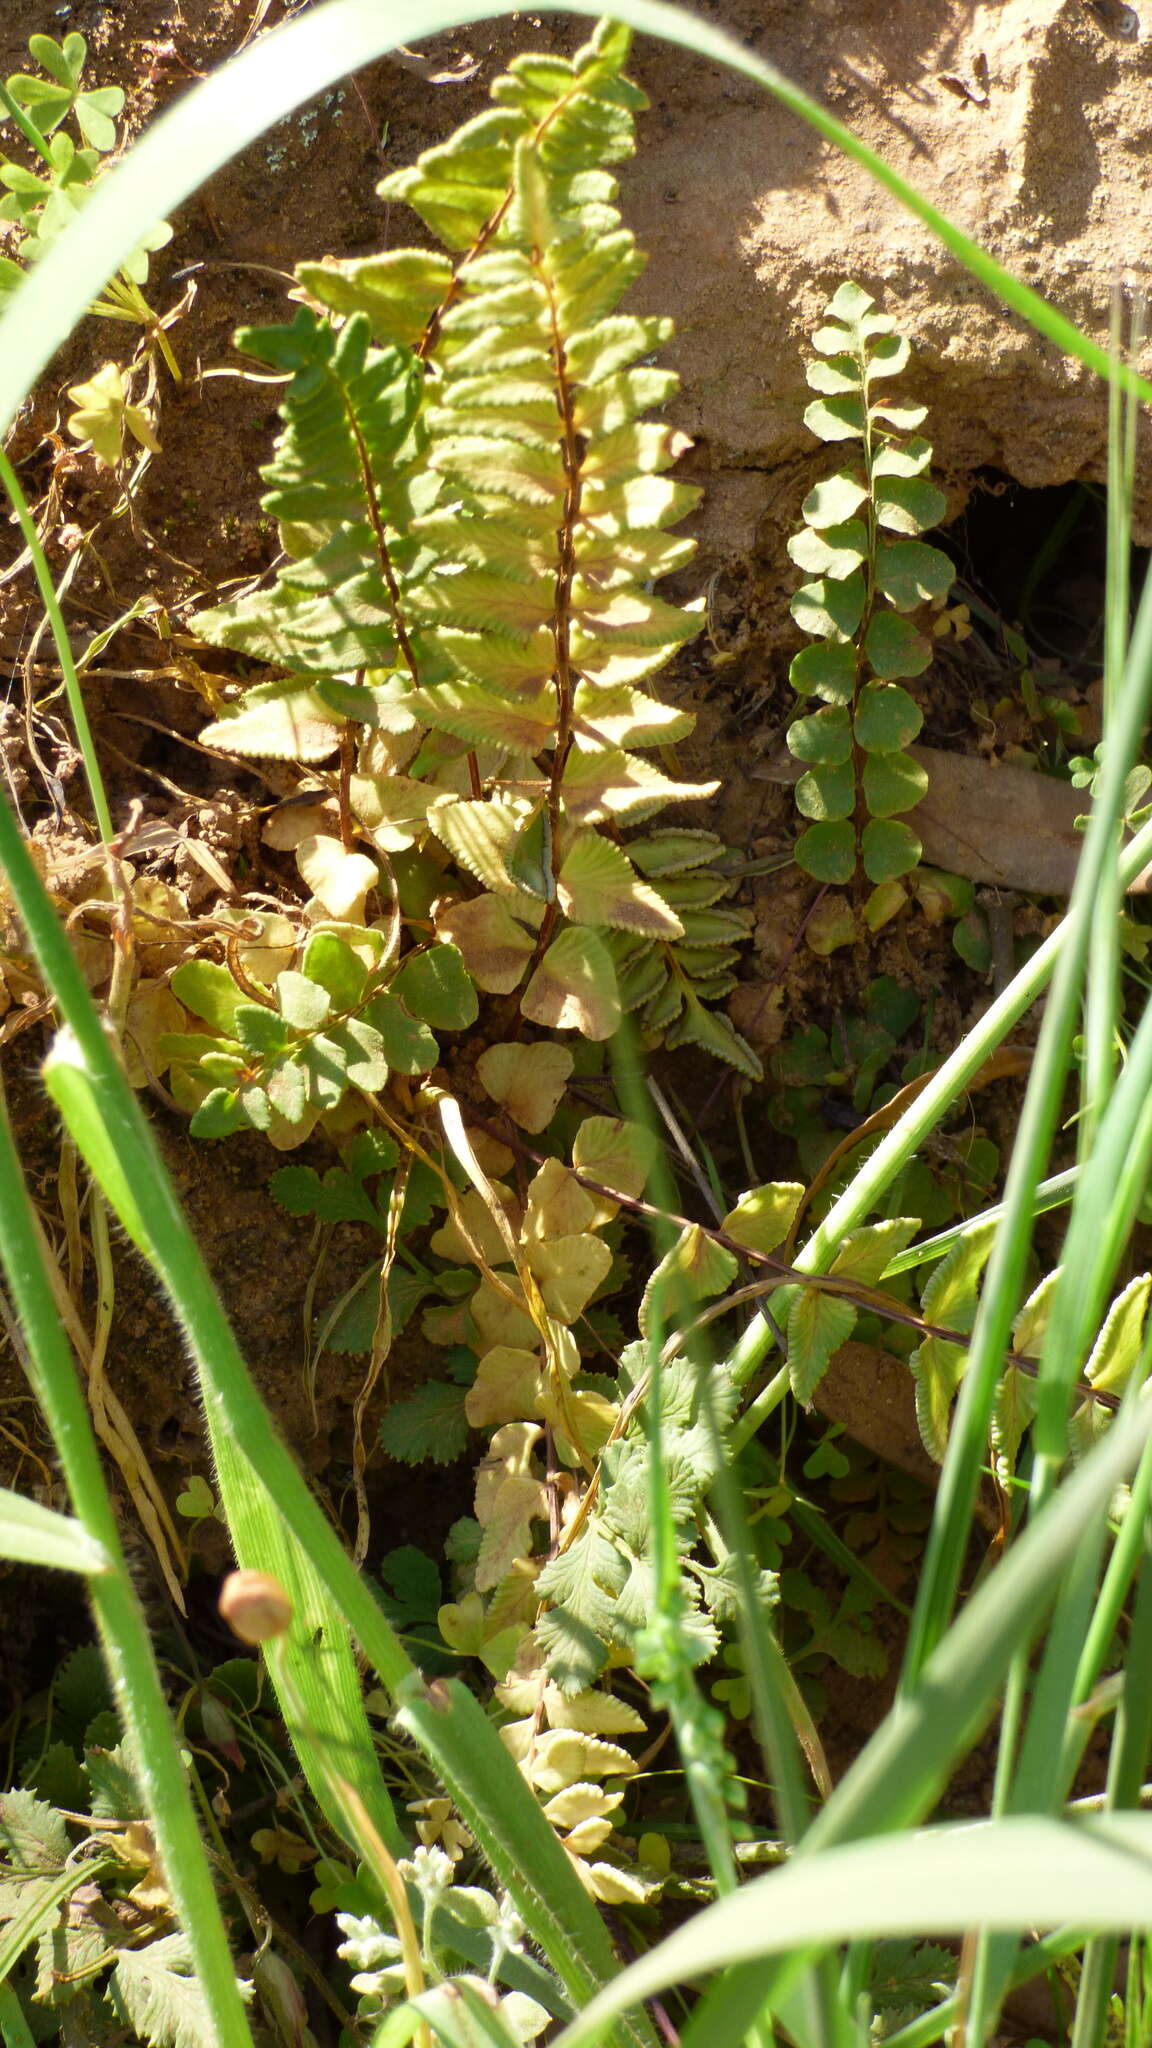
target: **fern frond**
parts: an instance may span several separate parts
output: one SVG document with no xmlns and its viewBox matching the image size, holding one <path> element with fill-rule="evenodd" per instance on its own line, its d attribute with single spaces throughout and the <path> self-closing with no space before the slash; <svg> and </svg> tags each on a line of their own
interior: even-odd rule
<svg viewBox="0 0 1152 2048">
<path fill-rule="evenodd" d="M 421 449 L 422 372 L 408 351 L 371 349 L 367 319 L 357 314 L 338 332 L 304 308 L 290 326 L 241 330 L 236 342 L 249 353 L 293 375 L 280 407 L 283 424 L 273 461 L 261 472 L 270 489 L 264 507 L 280 521 L 289 551 L 299 553 L 270 592 L 260 592 L 196 614 L 196 629 L 206 639 L 297 670 L 338 672 L 359 667 L 415 667 L 400 588 L 406 573 L 420 563 L 419 550 L 405 536 L 414 516 L 431 509 L 437 480 L 409 473 Z"/>
</svg>

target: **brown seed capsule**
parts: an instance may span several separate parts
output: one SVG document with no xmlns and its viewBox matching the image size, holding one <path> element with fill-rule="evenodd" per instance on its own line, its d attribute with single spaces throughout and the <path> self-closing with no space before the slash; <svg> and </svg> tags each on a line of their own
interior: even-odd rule
<svg viewBox="0 0 1152 2048">
<path fill-rule="evenodd" d="M 242 1569 L 230 1573 L 224 1581 L 218 1601 L 219 1612 L 234 1634 L 245 1643 L 257 1645 L 284 1634 L 291 1624 L 293 1612 L 291 1600 L 283 1586 L 269 1574 L 253 1569 Z"/>
</svg>

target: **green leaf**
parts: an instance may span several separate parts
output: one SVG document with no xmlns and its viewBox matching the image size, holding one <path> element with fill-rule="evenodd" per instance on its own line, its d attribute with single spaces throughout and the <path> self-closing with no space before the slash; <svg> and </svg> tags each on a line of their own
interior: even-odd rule
<svg viewBox="0 0 1152 2048">
<path fill-rule="evenodd" d="M 816 823 L 805 830 L 795 844 L 794 857 L 798 865 L 815 879 L 829 884 L 847 884 L 855 874 L 857 861 L 855 832 L 850 822 Z"/>
<path fill-rule="evenodd" d="M 932 659 L 932 645 L 907 619 L 888 609 L 879 609 L 873 615 L 864 638 L 863 651 L 875 675 L 882 679 L 917 676 L 928 667 Z"/>
<path fill-rule="evenodd" d="M 858 656 L 855 646 L 847 642 L 841 644 L 817 645 L 804 648 L 793 658 L 789 671 L 789 680 L 799 695 L 813 694 L 835 705 L 850 705 L 856 692 Z"/>
<path fill-rule="evenodd" d="M 206 1097 L 196 1110 L 191 1120 L 190 1129 L 193 1136 L 207 1138 L 218 1138 L 230 1135 L 243 1128 L 247 1119 L 239 1103 L 237 1091 L 216 1087 Z"/>
<path fill-rule="evenodd" d="M 932 457 L 931 444 L 921 436 L 903 443 L 890 442 L 878 449 L 874 456 L 872 470 L 874 480 L 890 478 L 912 478 L 920 475 L 929 468 Z"/>
<path fill-rule="evenodd" d="M 429 319 L 448 296 L 453 274 L 450 259 L 438 251 L 403 249 L 357 259 L 326 258 L 321 262 L 302 262 L 295 267 L 298 281 L 312 297 L 344 316 L 358 311 L 367 315 L 374 339 L 416 345 Z"/>
<path fill-rule="evenodd" d="M 837 705 L 794 721 L 787 730 L 787 742 L 790 751 L 797 760 L 835 766 L 851 759 L 853 730 L 846 709 Z"/>
<path fill-rule="evenodd" d="M 304 976 L 326 991 L 337 1011 L 350 1011 L 359 1004 L 368 981 L 369 971 L 362 959 L 347 943 L 333 932 L 317 931 L 308 939 L 300 964 Z"/>
<path fill-rule="evenodd" d="M 838 765 L 813 769 L 800 778 L 795 791 L 796 804 L 802 815 L 818 822 L 850 819 L 855 806 L 856 792 L 853 766 L 850 760 Z"/>
<path fill-rule="evenodd" d="M 412 1015 L 435 1029 L 463 1030 L 475 1022 L 479 1007 L 475 987 L 469 975 L 460 950 L 450 943 L 437 943 L 424 951 L 410 955 L 393 978 L 390 987 L 391 993 L 400 998 Z"/>
<path fill-rule="evenodd" d="M 466 1388 L 444 1382 L 430 1381 L 406 1398 L 391 1404 L 380 1426 L 380 1441 L 385 1451 L 395 1459 L 412 1464 L 424 1463 L 451 1464 L 462 1456 L 467 1445 L 468 1427 L 465 1411 Z"/>
<path fill-rule="evenodd" d="M 827 443 L 863 438 L 865 419 L 863 402 L 859 396 L 846 395 L 817 400 L 806 407 L 803 415 L 804 423 L 817 438 Z"/>
<path fill-rule="evenodd" d="M 857 1320 L 857 1310 L 853 1302 L 815 1287 L 801 1287 L 796 1290 L 789 1312 L 787 1327 L 788 1364 L 793 1393 L 798 1400 L 807 1402 L 826 1370 L 833 1353 L 849 1338 Z"/>
<path fill-rule="evenodd" d="M 160 1937 L 138 1950 L 121 1949 L 106 1985 L 106 1996 L 119 2022 L 126 2025 L 155 2048 L 200 2048 L 211 2031 L 209 2012 L 194 1971 L 186 1935 L 178 1933 Z"/>
<path fill-rule="evenodd" d="M 102 1545 L 90 1536 L 81 1522 L 52 1510 L 7 1488 L 0 1488 L 0 1556 L 16 1561 L 88 1574 L 105 1572 L 112 1567 Z"/>
<path fill-rule="evenodd" d="M 840 580 L 850 575 L 866 558 L 868 551 L 868 535 L 863 523 L 855 518 L 819 531 L 807 526 L 787 542 L 788 555 L 806 574 Z"/>
<path fill-rule="evenodd" d="M 866 594 L 865 579 L 860 570 L 841 581 L 820 580 L 801 586 L 790 603 L 791 614 L 802 630 L 812 638 L 821 639 L 850 640 L 857 630 L 863 616 Z"/>
<path fill-rule="evenodd" d="M 803 502 L 802 515 L 809 526 L 818 529 L 840 526 L 842 522 L 851 519 L 868 497 L 867 487 L 859 477 L 850 472 L 840 472 L 816 485 Z"/>
<path fill-rule="evenodd" d="M 909 1245 L 921 1226 L 919 1218 L 891 1218 L 878 1223 L 865 1226 L 849 1234 L 834 1259 L 830 1270 L 835 1276 L 853 1280 L 870 1287 L 877 1285 L 891 1262 Z"/>
<path fill-rule="evenodd" d="M 683 935 L 684 926 L 655 889 L 639 879 L 625 851 L 597 832 L 578 832 L 564 859 L 558 881 L 559 904 L 574 924 L 635 931 L 649 938 L 675 939 Z"/>
<path fill-rule="evenodd" d="M 947 509 L 947 501 L 944 493 L 922 477 L 911 478 L 891 477 L 875 487 L 876 518 L 881 527 L 907 535 L 917 535 L 939 525 Z"/>
<path fill-rule="evenodd" d="M 894 753 L 910 745 L 922 728 L 923 716 L 918 706 L 908 693 L 897 687 L 868 684 L 860 693 L 853 720 L 853 731 L 857 744 L 867 752 Z"/>
<path fill-rule="evenodd" d="M 801 1183 L 771 1183 L 742 1194 L 735 1207 L 724 1217 L 721 1228 L 725 1234 L 741 1245 L 765 1254 L 773 1253 L 787 1236 L 804 1193 Z"/>
<path fill-rule="evenodd" d="M 243 1002 L 238 1005 L 235 1014 L 235 1029 L 241 1045 L 246 1053 L 258 1057 L 265 1055 L 276 1056 L 289 1048 L 293 1041 L 292 1028 L 278 1012 L 262 1005 Z"/>
<path fill-rule="evenodd" d="M 861 856 L 865 871 L 870 881 L 878 883 L 897 878 L 912 871 L 920 860 L 921 842 L 908 826 L 890 819 L 872 819 L 861 834 Z"/>
<path fill-rule="evenodd" d="M 175 970 L 170 983 L 173 992 L 186 1008 L 211 1025 L 226 1038 L 235 1038 L 234 1022 L 237 1008 L 244 1000 L 243 993 L 226 967 L 216 963 L 198 959 L 184 962 Z M 206 1037 L 204 1050 L 208 1049 L 210 1042 Z"/>
<path fill-rule="evenodd" d="M 363 1012 L 362 1021 L 371 1025 L 380 1034 L 388 1066 L 403 1074 L 412 1075 L 430 1072 L 439 1060 L 439 1046 L 427 1024 L 412 1018 L 394 993 L 386 991 L 372 999 Z"/>
<path fill-rule="evenodd" d="M 337 1047 L 344 1060 L 344 1069 L 349 1085 L 371 1093 L 380 1091 L 387 1083 L 389 1067 L 381 1034 L 363 1018 L 352 1017 L 329 1029 L 325 1035 L 328 1042 Z"/>
<path fill-rule="evenodd" d="M 504 865 L 514 885 L 546 903 L 555 901 L 556 885 L 554 880 L 551 817 L 547 804 L 541 803 L 525 822 L 519 826 L 504 857 Z"/>
<path fill-rule="evenodd" d="M 277 974 L 275 986 L 282 1014 L 288 1024 L 300 1031 L 314 1032 L 320 1029 L 329 1017 L 332 1005 L 328 991 L 296 970 L 286 969 Z"/>
<path fill-rule="evenodd" d="M 237 708 L 204 728 L 199 743 L 247 757 L 285 759 L 304 763 L 319 762 L 334 752 L 339 743 L 342 720 L 334 716 L 312 685 L 291 678 L 247 690 Z M 198 613 L 196 623 L 199 631 L 208 638 L 214 621 L 227 610 L 222 606 L 217 613 Z"/>
<path fill-rule="evenodd" d="M 909 612 L 930 601 L 942 602 L 948 596 L 955 578 L 955 568 L 949 557 L 939 550 L 916 539 L 881 544 L 877 551 L 876 566 L 876 586 L 898 612 Z"/>
<path fill-rule="evenodd" d="M 862 784 L 865 801 L 872 818 L 884 819 L 916 807 L 928 788 L 928 774 L 922 766 L 902 753 L 870 753 L 864 764 Z M 869 858 L 883 860 L 885 856 L 862 846 L 866 869 Z M 874 874 L 868 869 L 870 879 L 877 881 L 891 879 L 892 875 Z"/>
<path fill-rule="evenodd" d="M 542 1652 L 548 1677 L 567 1695 L 576 1695 L 592 1686 L 608 1661 L 608 1643 L 567 1607 L 561 1605 L 548 1610 L 537 1624 L 534 1634 Z"/>
<path fill-rule="evenodd" d="M 841 354 L 810 362 L 806 367 L 806 380 L 810 388 L 828 396 L 860 392 L 863 388 L 864 372 L 853 355 Z"/>
</svg>

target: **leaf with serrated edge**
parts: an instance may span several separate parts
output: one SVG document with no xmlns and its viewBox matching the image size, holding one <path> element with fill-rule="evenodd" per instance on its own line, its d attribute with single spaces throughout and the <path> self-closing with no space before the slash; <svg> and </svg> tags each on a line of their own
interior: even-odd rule
<svg viewBox="0 0 1152 2048">
<path fill-rule="evenodd" d="M 793 1392 L 798 1400 L 806 1402 L 823 1376 L 834 1353 L 849 1338 L 857 1320 L 857 1309 L 851 1302 L 812 1286 L 797 1289 L 789 1314 L 787 1331 L 789 1368 Z"/>
<path fill-rule="evenodd" d="M 235 711 L 203 728 L 198 743 L 246 757 L 316 762 L 326 759 L 337 747 L 344 721 L 336 719 L 312 688 L 296 679 L 260 686 L 246 693 Z"/>
<path fill-rule="evenodd" d="M 556 887 L 561 906 L 573 923 L 638 931 L 647 937 L 672 939 L 683 936 L 683 925 L 655 890 L 638 878 L 624 851 L 602 836 L 589 832 L 577 834 L 564 859 Z"/>
<path fill-rule="evenodd" d="M 106 1985 L 106 1997 L 121 2023 L 127 2022 L 134 2034 L 159 2048 L 200 2048 L 212 2031 L 208 2010 L 193 1965 L 186 1937 L 180 1932 L 155 1939 L 139 1950 L 120 1949 Z"/>
<path fill-rule="evenodd" d="M 433 831 L 448 849 L 489 891 L 506 896 L 517 892 L 506 865 L 526 814 L 500 798 L 485 802 L 449 797 L 434 804 L 429 810 L 429 822 Z"/>
<path fill-rule="evenodd" d="M 538 1133 L 547 1128 L 564 1094 L 574 1063 L 570 1049 L 545 1040 L 529 1045 L 509 1043 L 491 1046 L 477 1061 L 477 1073 L 488 1094 L 505 1108 L 515 1123 L 530 1133 Z"/>
<path fill-rule="evenodd" d="M 846 1237 L 833 1262 L 831 1272 L 839 1277 L 854 1280 L 865 1286 L 875 1286 L 881 1279 L 887 1267 L 912 1241 L 921 1226 L 919 1218 L 893 1218 L 855 1230 Z"/>
</svg>

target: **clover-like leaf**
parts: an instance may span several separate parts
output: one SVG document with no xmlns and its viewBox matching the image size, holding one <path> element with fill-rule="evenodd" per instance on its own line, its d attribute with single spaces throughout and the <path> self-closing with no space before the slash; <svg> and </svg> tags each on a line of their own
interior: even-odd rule
<svg viewBox="0 0 1152 2048">
<path fill-rule="evenodd" d="M 620 1024 L 621 1006 L 612 957 L 598 934 L 588 928 L 569 928 L 553 941 L 529 982 L 520 1003 L 523 1015 L 543 1027 L 554 1029 L 576 1029 L 592 1041 L 610 1038 Z"/>
<path fill-rule="evenodd" d="M 789 677 L 794 689 L 801 695 L 813 694 L 834 705 L 850 705 L 857 685 L 858 659 L 856 648 L 849 642 L 806 647 L 795 656 L 790 666 Z"/>
<path fill-rule="evenodd" d="M 547 1040 L 526 1045 L 509 1043 L 489 1047 L 477 1062 L 477 1074 L 489 1094 L 506 1109 L 514 1122 L 531 1134 L 545 1131 L 562 1099 L 575 1062 L 569 1048 Z"/>
<path fill-rule="evenodd" d="M 867 531 L 862 521 L 852 519 L 819 530 L 806 526 L 786 543 L 791 560 L 808 575 L 841 580 L 853 573 L 866 558 L 869 544 Z"/>
<path fill-rule="evenodd" d="M 928 774 L 921 765 L 900 752 L 877 753 L 869 753 L 863 769 L 862 785 L 866 806 L 874 819 L 886 819 L 915 807 L 923 797 L 928 787 Z M 882 875 L 872 875 L 869 869 L 870 878 L 877 881 L 890 878 Z"/>
<path fill-rule="evenodd" d="M 875 497 L 877 522 L 886 529 L 911 536 L 918 535 L 938 525 L 947 511 L 947 501 L 943 493 L 923 477 L 908 478 L 890 477 L 877 484 Z"/>
<path fill-rule="evenodd" d="M 435 1029 L 461 1030 L 475 1022 L 479 1008 L 475 987 L 459 947 L 449 943 L 439 943 L 408 957 L 390 983 L 391 992 L 400 998 L 411 1013 Z"/>
<path fill-rule="evenodd" d="M 865 413 L 862 399 L 856 394 L 817 399 L 804 410 L 803 418 L 810 431 L 821 441 L 831 442 L 862 438 L 865 425 Z"/>
<path fill-rule="evenodd" d="M 144 408 L 129 401 L 123 372 L 117 364 L 108 361 L 89 381 L 70 387 L 68 393 L 77 408 L 67 419 L 68 430 L 80 443 L 90 446 L 106 466 L 115 467 L 122 455 L 126 430 L 147 451 L 157 453 L 160 447 L 150 417 Z"/>
<path fill-rule="evenodd" d="M 853 517 L 868 497 L 867 486 L 859 476 L 844 470 L 817 484 L 804 500 L 802 508 L 803 518 L 810 527 L 817 529 L 836 527 Z"/>
</svg>

